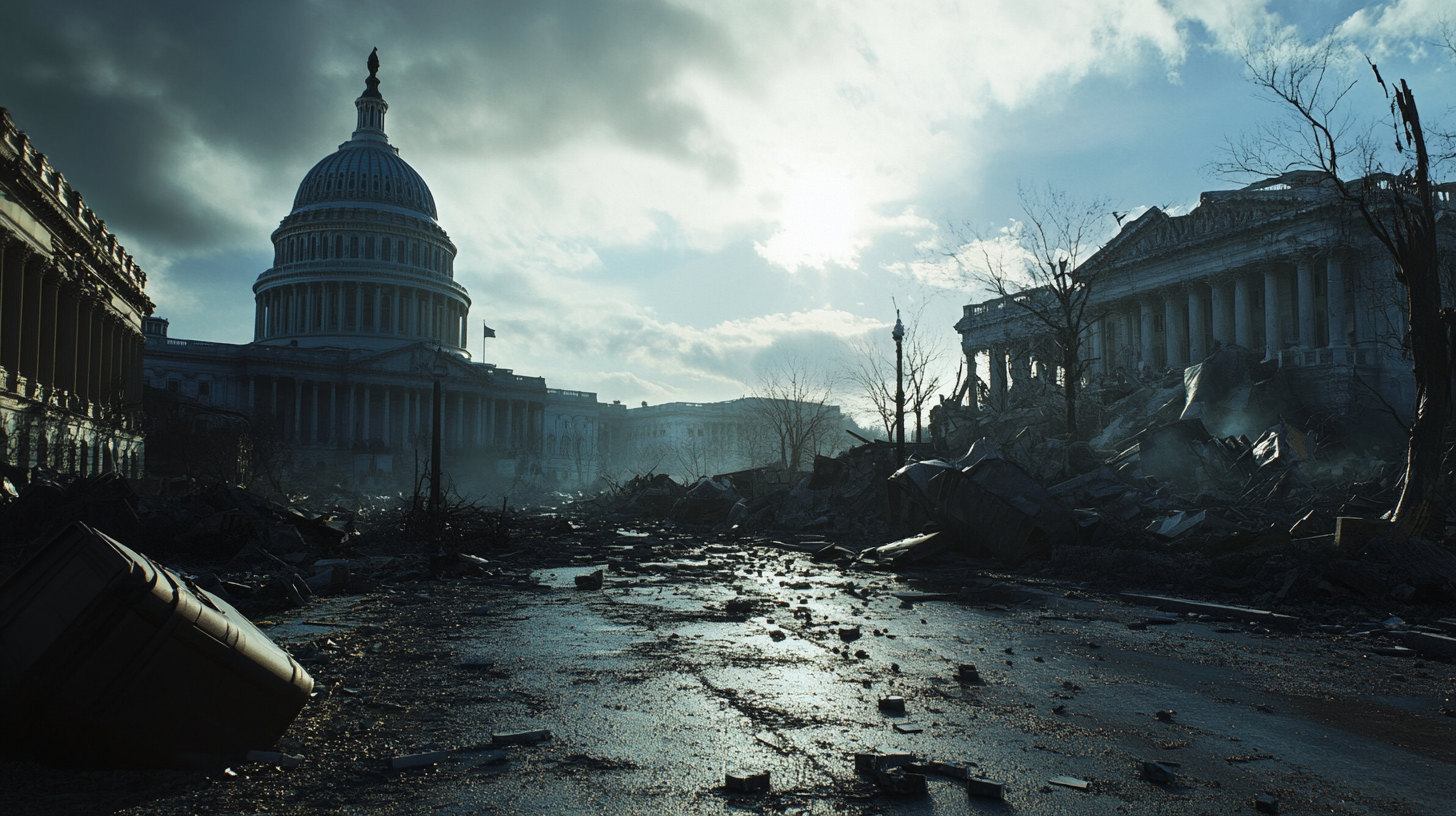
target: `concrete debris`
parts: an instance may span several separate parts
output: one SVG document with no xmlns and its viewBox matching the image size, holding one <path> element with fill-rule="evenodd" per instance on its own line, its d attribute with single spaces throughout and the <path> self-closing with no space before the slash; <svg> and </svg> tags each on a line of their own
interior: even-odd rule
<svg viewBox="0 0 1456 816">
<path fill-rule="evenodd" d="M 493 733 L 491 740 L 493 745 L 529 745 L 552 740 L 552 734 L 551 730 L 541 729 L 512 732 L 501 732 Z"/>
<path fill-rule="evenodd" d="M 957 678 L 960 683 L 965 684 L 980 684 L 982 679 L 976 666 L 972 664 L 960 664 L 957 668 Z"/>
<path fill-rule="evenodd" d="M 969 777 L 966 782 L 966 788 L 968 797 L 1005 800 L 1005 784 L 988 779 L 976 777 Z"/>
<path fill-rule="evenodd" d="M 1267 794 L 1263 794 L 1256 797 L 1253 803 L 1256 811 L 1260 813 L 1273 814 L 1277 816 L 1280 812 L 1279 800 L 1272 795 Z"/>
<path fill-rule="evenodd" d="M 1049 779 L 1049 784 L 1081 790 L 1088 790 L 1090 787 L 1090 782 L 1070 776 L 1057 776 Z"/>
<path fill-rule="evenodd" d="M 726 774 L 724 786 L 728 792 L 744 793 L 768 792 L 770 788 L 770 772 L 764 771 L 758 773 L 746 774 Z"/>
<path fill-rule="evenodd" d="M 878 708 L 881 712 L 895 716 L 904 716 L 906 712 L 906 703 L 904 697 L 896 695 L 882 698 L 878 701 Z"/>
<path fill-rule="evenodd" d="M 604 571 L 599 569 L 585 575 L 579 575 L 574 577 L 574 582 L 577 589 L 588 590 L 600 590 L 604 582 Z"/>
<path fill-rule="evenodd" d="M 1137 593 L 1123 592 L 1120 597 L 1130 602 L 1152 606 L 1163 611 L 1191 613 L 1209 616 L 1214 619 L 1250 622 L 1257 622 L 1268 626 L 1289 630 L 1296 630 L 1302 622 L 1300 618 L 1264 610 L 1195 601 L 1156 595 L 1146 595 Z"/>
<path fill-rule="evenodd" d="M 417 768 L 435 765 L 447 759 L 447 753 L 443 751 L 430 751 L 430 752 L 394 757 L 391 761 L 391 769 L 396 770 L 401 770 Z"/>
<path fill-rule="evenodd" d="M 1175 780 L 1175 770 L 1179 763 L 1145 761 L 1140 764 L 1142 776 L 1152 783 L 1163 785 L 1172 785 Z"/>
<path fill-rule="evenodd" d="M 856 753 L 855 758 L 856 772 L 871 779 L 878 786 L 888 793 L 907 795 L 921 795 L 928 793 L 928 785 L 925 775 L 911 770 L 912 766 L 917 765 L 916 757 L 911 754 L 890 754 Z"/>
</svg>

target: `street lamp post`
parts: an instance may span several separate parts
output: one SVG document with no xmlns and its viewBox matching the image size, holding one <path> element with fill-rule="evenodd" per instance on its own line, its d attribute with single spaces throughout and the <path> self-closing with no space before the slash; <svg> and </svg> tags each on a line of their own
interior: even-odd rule
<svg viewBox="0 0 1456 816">
<path fill-rule="evenodd" d="M 437 350 L 433 365 L 434 382 L 433 387 L 431 458 L 431 479 L 429 509 L 431 516 L 437 517 L 441 509 L 441 470 L 442 410 L 443 406 L 442 383 L 443 378 L 448 375 L 448 365 Z"/>
<path fill-rule="evenodd" d="M 897 308 L 897 319 L 892 334 L 896 347 L 896 452 L 897 460 L 896 467 L 903 465 L 905 460 L 904 405 L 903 376 L 903 348 L 902 344 L 905 332 Z"/>
</svg>

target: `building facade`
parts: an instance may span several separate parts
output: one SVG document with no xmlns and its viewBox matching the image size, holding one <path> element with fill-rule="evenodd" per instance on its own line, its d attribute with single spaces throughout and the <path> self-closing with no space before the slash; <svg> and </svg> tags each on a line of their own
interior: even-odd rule
<svg viewBox="0 0 1456 816">
<path fill-rule="evenodd" d="M 0 460 L 22 469 L 40 467 L 86 474 L 114 470 L 135 478 L 144 466 L 140 423 L 142 397 L 143 320 L 154 308 L 144 293 L 146 275 L 77 192 L 15 126 L 6 110 L 0 107 Z"/>
<path fill-rule="evenodd" d="M 576 455 L 577 444 L 597 445 L 599 408 L 594 394 L 548 389 L 544 380 L 472 360 L 466 341 L 470 296 L 454 278 L 456 248 L 438 222 L 435 202 L 427 185 L 390 144 L 384 128 L 388 105 L 379 91 L 378 59 L 371 53 L 364 92 L 355 100 L 356 126 L 351 138 L 314 166 L 300 184 L 291 210 L 272 235 L 274 264 L 254 282 L 255 320 L 253 343 L 229 344 L 168 337 L 165 320 L 149 321 L 145 361 L 147 384 L 192 405 L 199 416 L 218 410 L 279 441 L 294 475 L 320 474 L 350 483 L 371 479 L 396 487 L 413 478 L 429 455 L 434 382 L 443 383 L 443 465 L 459 483 L 521 478 L 594 480 L 599 456 Z M 563 453 L 556 439 L 569 438 L 571 453 Z"/>
<path fill-rule="evenodd" d="M 1376 241 L 1353 206 L 1343 201 L 1335 190 L 1305 174 L 1294 174 L 1237 190 L 1202 193 L 1199 205 L 1185 215 L 1171 216 L 1155 207 L 1127 225 L 1085 264 L 1095 280 L 1087 312 L 1090 318 L 1083 344 L 1088 379 L 1118 375 L 1135 379 L 1200 362 L 1220 344 L 1238 344 L 1276 362 L 1305 406 L 1328 415 L 1348 415 L 1385 403 L 1409 414 L 1415 387 L 1401 346 L 1405 331 L 1404 305 L 1385 249 Z M 971 408 L 1002 407 L 1017 388 L 1040 376 L 1047 383 L 1058 377 L 1056 352 L 1044 330 L 1014 300 L 1040 296 L 1036 290 L 968 305 L 956 327 L 973 379 L 984 371 L 984 398 Z M 1450 190 L 1441 192 L 1441 209 L 1451 207 Z M 1448 227 L 1442 243 L 1456 244 Z"/>
</svg>

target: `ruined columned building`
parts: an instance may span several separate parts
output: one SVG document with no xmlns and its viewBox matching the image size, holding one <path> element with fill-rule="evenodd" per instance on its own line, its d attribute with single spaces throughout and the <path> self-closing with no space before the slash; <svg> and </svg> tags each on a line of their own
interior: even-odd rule
<svg viewBox="0 0 1456 816">
<path fill-rule="evenodd" d="M 25 470 L 35 466 L 90 474 L 111 469 L 136 477 L 143 463 L 139 426 L 142 390 L 142 321 L 153 309 L 144 292 L 146 276 L 79 194 L 14 125 L 7 110 L 0 108 L 0 460 Z"/>
<path fill-rule="evenodd" d="M 1374 238 L 1354 206 L 1342 200 L 1333 187 L 1306 174 L 1296 173 L 1234 191 L 1203 192 L 1197 208 L 1175 217 L 1154 207 L 1129 224 L 1084 264 L 1093 281 L 1083 345 L 1087 380 L 1119 375 L 1138 379 L 1168 369 L 1180 369 L 1204 359 L 1217 345 L 1235 343 L 1278 363 L 1296 394 L 1309 409 L 1333 415 L 1389 404 L 1409 417 L 1414 389 L 1409 360 L 1401 353 L 1405 327 L 1403 293 L 1394 280 L 1390 256 Z M 980 407 L 997 407 L 1032 377 L 1058 378 L 1056 351 L 1045 328 L 1033 321 L 1015 299 L 1045 296 L 1033 289 L 1014 296 L 966 305 L 957 327 L 971 372 L 983 376 L 988 397 Z M 1452 207 L 1450 190 L 1442 191 L 1437 206 Z M 1447 221 L 1443 242 L 1456 244 Z"/>
<path fill-rule="evenodd" d="M 270 429 L 287 449 L 294 471 L 318 471 L 334 478 L 393 473 L 403 479 L 429 455 L 434 381 L 443 382 L 444 463 L 458 481 L 475 476 L 549 475 L 546 468 L 560 468 L 588 482 L 596 476 L 596 456 L 576 456 L 576 440 L 597 441 L 595 395 L 548 389 L 544 380 L 473 360 L 468 349 L 470 296 L 455 279 L 456 247 L 438 222 L 435 201 L 423 178 L 399 156 L 385 134 L 387 103 L 379 92 L 378 61 L 371 53 L 365 91 L 355 100 L 356 126 L 351 137 L 313 167 L 300 184 L 291 210 L 272 235 L 273 265 L 254 282 L 254 341 L 244 345 L 169 338 L 165 320 L 149 322 L 146 355 L 149 383 L 203 409 L 217 408 L 246 417 L 254 429 Z M 566 428 L 573 445 L 569 454 L 544 444 L 547 426 Z M 201 410 L 200 422 L 228 421 Z"/>
</svg>

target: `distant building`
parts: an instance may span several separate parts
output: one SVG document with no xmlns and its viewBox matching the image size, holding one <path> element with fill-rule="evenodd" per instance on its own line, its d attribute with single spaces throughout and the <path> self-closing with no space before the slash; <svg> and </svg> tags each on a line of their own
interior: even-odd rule
<svg viewBox="0 0 1456 816">
<path fill-rule="evenodd" d="M 146 276 L 79 194 L 14 125 L 7 110 L 0 108 L 0 459 L 25 470 L 35 466 L 85 473 L 115 470 L 134 477 L 141 471 L 143 452 L 139 425 L 142 394 L 142 321 L 154 308 L 144 293 Z"/>
<path fill-rule="evenodd" d="M 149 326 L 145 360 L 147 381 L 152 386 L 247 418 L 252 429 L 267 429 L 288 446 L 292 470 L 352 482 L 368 476 L 393 484 L 413 477 L 416 464 L 428 457 L 433 383 L 438 376 L 443 382 L 444 465 L 459 482 L 483 478 L 547 477 L 546 467 L 588 482 L 596 477 L 596 456 L 577 457 L 577 443 L 597 444 L 596 395 L 548 389 L 544 380 L 472 360 L 468 349 L 470 297 L 455 279 L 456 248 L 438 222 L 434 198 L 424 181 L 398 154 L 385 135 L 386 102 L 378 90 L 378 60 L 371 53 L 365 91 L 355 100 L 357 123 L 351 138 L 313 167 L 300 184 L 291 211 L 273 233 L 274 264 L 255 281 L 255 337 L 250 344 L 227 344 L 167 337 L 165 320 Z M 570 440 L 571 454 L 544 447 L 549 426 Z"/>
<path fill-rule="evenodd" d="M 1335 418 L 1389 416 L 1388 404 L 1408 420 L 1415 386 L 1401 345 L 1406 331 L 1402 292 L 1395 282 L 1389 255 L 1370 233 L 1358 213 L 1326 183 L 1297 173 L 1232 191 L 1204 192 L 1193 211 L 1176 217 L 1155 208 L 1129 223 L 1084 265 L 1098 276 L 1088 310 L 1095 319 L 1084 344 L 1090 380 L 1111 376 L 1137 377 L 1167 369 L 1180 369 L 1204 359 L 1219 344 L 1236 343 L 1278 363 L 1296 396 L 1311 410 Z M 973 379 L 982 371 L 986 384 L 970 407 L 998 409 L 1019 388 L 1039 377 L 1046 383 L 1058 376 L 1056 351 L 1047 332 L 1013 301 L 1038 296 L 1036 291 L 966 305 L 956 326 Z M 1441 241 L 1456 248 L 1456 228 L 1446 218 Z M 1442 211 L 1453 208 L 1450 185 L 1438 194 Z"/>
</svg>

